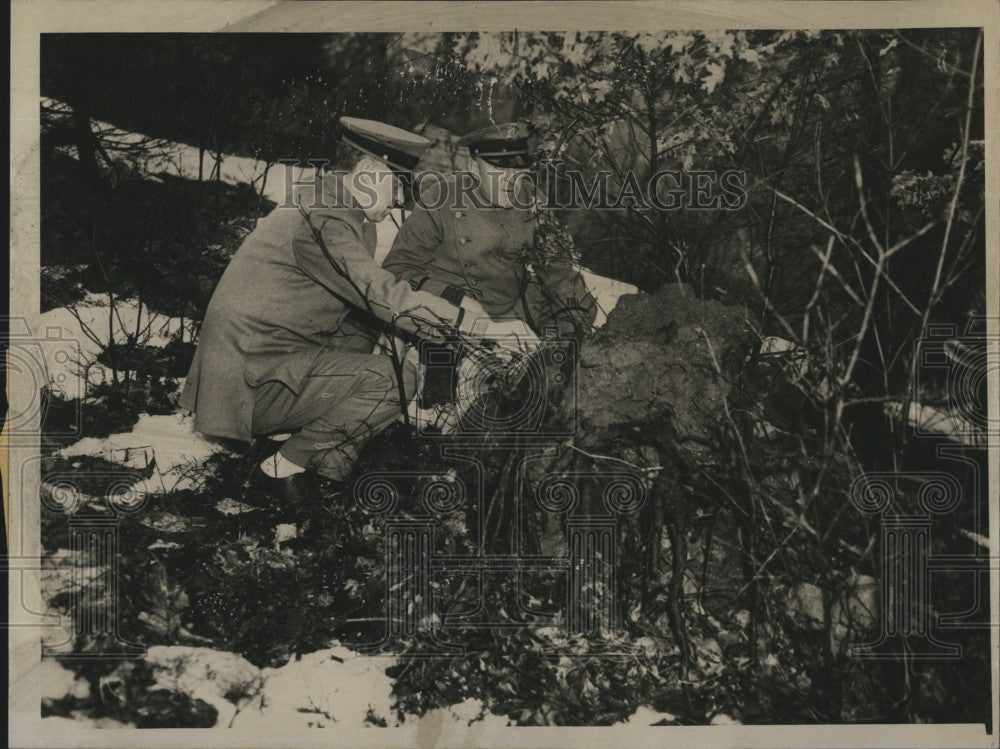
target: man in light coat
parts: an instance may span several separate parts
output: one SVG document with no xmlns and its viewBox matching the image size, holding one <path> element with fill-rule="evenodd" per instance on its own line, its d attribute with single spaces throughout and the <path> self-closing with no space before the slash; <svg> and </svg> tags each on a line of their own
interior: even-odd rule
<svg viewBox="0 0 1000 749">
<path fill-rule="evenodd" d="M 256 435 L 295 432 L 260 466 L 264 479 L 281 498 L 296 501 L 317 495 L 308 470 L 340 482 L 348 476 L 365 441 L 393 422 L 400 413 L 400 389 L 408 399 L 415 388 L 415 369 L 407 362 L 399 379 L 391 357 L 371 354 L 371 340 L 358 333 L 374 322 L 389 327 L 390 332 L 440 339 L 470 331 L 484 310 L 471 299 L 459 305 L 397 280 L 374 261 L 375 226 L 400 199 L 400 178 L 408 175 L 431 142 L 406 131 L 373 121 L 341 118 L 344 134 L 337 161 L 346 174 L 334 172 L 323 177 L 318 196 L 308 196 L 299 207 L 282 206 L 263 219 L 238 249 L 213 292 L 180 404 L 195 413 L 195 427 L 207 435 L 249 441 Z"/>
</svg>

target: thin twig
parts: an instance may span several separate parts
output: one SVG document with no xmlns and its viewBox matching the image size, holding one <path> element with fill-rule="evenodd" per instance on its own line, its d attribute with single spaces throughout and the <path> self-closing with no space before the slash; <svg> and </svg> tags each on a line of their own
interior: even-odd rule
<svg viewBox="0 0 1000 749">
<path fill-rule="evenodd" d="M 570 440 L 564 444 L 573 450 L 585 456 L 594 460 L 600 460 L 616 462 L 628 466 L 641 472 L 647 473 L 651 477 L 655 473 L 663 469 L 663 465 L 645 466 L 640 466 L 613 456 L 593 454 L 586 451 L 574 445 Z"/>
</svg>

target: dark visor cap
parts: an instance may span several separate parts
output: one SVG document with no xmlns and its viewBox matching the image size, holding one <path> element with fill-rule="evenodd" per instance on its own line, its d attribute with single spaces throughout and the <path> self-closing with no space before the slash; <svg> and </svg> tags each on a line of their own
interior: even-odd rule
<svg viewBox="0 0 1000 749">
<path fill-rule="evenodd" d="M 475 154 L 491 165 L 508 169 L 530 169 L 534 164 L 534 158 L 527 154 L 489 155 Z"/>
<path fill-rule="evenodd" d="M 424 153 L 432 144 L 430 140 L 422 136 L 381 122 L 350 117 L 341 117 L 339 121 L 343 129 L 342 140 L 357 149 L 385 163 L 395 172 L 401 176 L 408 177 L 419 162 Z"/>
<path fill-rule="evenodd" d="M 512 122 L 498 125 L 491 125 L 467 134 L 458 140 L 458 145 L 468 147 L 471 155 L 482 159 L 496 166 L 506 168 L 527 168 L 532 166 L 534 161 L 528 139 L 531 132 L 531 126 L 524 122 Z"/>
</svg>

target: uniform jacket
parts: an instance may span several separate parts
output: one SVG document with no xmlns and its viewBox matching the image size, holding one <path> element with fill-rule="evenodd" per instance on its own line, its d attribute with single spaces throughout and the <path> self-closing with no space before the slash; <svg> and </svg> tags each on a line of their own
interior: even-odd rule
<svg viewBox="0 0 1000 749">
<path fill-rule="evenodd" d="M 357 329 L 355 315 L 347 316 L 353 308 L 365 309 L 384 322 L 395 322 L 398 329 L 437 338 L 439 324 L 456 324 L 460 319 L 460 310 L 440 297 L 398 281 L 374 262 L 375 226 L 364 222 L 364 214 L 333 175 L 327 175 L 322 184 L 324 208 L 312 208 L 306 199 L 308 221 L 296 207 L 276 208 L 248 235 L 229 263 L 213 294 L 200 332 L 198 345 L 179 405 L 195 412 L 195 429 L 213 436 L 250 440 L 255 388 L 268 381 L 280 381 L 296 393 L 324 347 L 358 351 L 344 331 Z M 352 279 L 348 281 L 336 270 L 313 235 L 313 228 L 320 233 L 332 258 Z"/>
<path fill-rule="evenodd" d="M 452 175 L 441 181 L 424 180 L 416 208 L 406 219 L 382 265 L 414 288 L 431 292 L 458 303 L 464 294 L 473 297 L 492 316 L 514 316 L 532 320 L 541 328 L 539 317 L 554 323 L 551 306 L 568 313 L 560 316 L 578 318 L 586 328 L 594 322 L 596 306 L 571 258 L 552 260 L 545 269 L 537 268 L 530 274 L 518 257 L 524 247 L 532 243 L 536 221 L 535 211 L 529 209 L 477 207 L 469 193 L 459 196 L 458 176 Z M 526 316 L 521 291 L 524 286 L 528 309 Z"/>
</svg>

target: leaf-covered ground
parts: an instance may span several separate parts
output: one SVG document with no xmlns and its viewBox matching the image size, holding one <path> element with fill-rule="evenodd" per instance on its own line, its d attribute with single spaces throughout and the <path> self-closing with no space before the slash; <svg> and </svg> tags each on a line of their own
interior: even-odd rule
<svg viewBox="0 0 1000 749">
<path fill-rule="evenodd" d="M 618 583 L 619 630 L 567 637 L 561 610 L 566 578 L 555 572 L 525 575 L 523 586 L 499 575 L 485 581 L 482 617 L 495 626 L 457 626 L 438 633 L 463 651 L 446 655 L 427 632 L 447 614 L 466 611 L 479 600 L 476 575 L 443 575 L 434 581 L 439 615 L 421 635 L 405 637 L 387 647 L 391 660 L 359 657 L 367 666 L 352 665 L 387 693 L 363 725 L 392 724 L 439 709 L 484 713 L 516 725 L 606 725 L 631 719 L 677 725 L 728 722 L 815 722 L 836 718 L 823 708 L 830 690 L 840 691 L 841 719 L 867 721 L 883 718 L 886 668 L 845 658 L 831 650 L 822 626 L 823 592 L 813 586 L 771 593 L 787 605 L 754 625 L 733 559 L 736 536 L 716 517 L 704 512 L 690 530 L 692 557 L 686 572 L 684 611 L 695 656 L 685 671 L 670 625 L 661 583 L 642 591 L 625 543 L 636 528 L 619 529 L 624 557 Z M 205 461 L 202 481 L 193 488 L 145 497 L 140 508 L 117 514 L 119 638 L 152 648 L 146 660 L 62 660 L 74 675 L 65 693 L 44 701 L 44 714 L 145 725 L 215 725 L 248 718 L 268 705 L 267 690 L 282 683 L 282 669 L 317 657 L 328 665 L 310 682 L 338 681 L 346 674 L 326 653 L 348 653 L 379 640 L 384 628 L 386 584 L 381 520 L 359 508 L 353 497 L 333 493 L 313 507 L 278 508 L 245 479 L 253 463 L 238 453 L 220 450 Z M 117 474 L 134 477 L 134 469 L 96 458 L 78 456 L 48 458 L 42 475 L 92 476 L 76 485 L 85 495 L 72 518 L 52 508 L 43 511 L 43 543 L 47 561 L 43 589 L 51 609 L 85 617 L 78 601 L 105 602 L 109 580 L 98 570 L 73 575 L 70 529 L 88 516 L 111 516 L 102 495 Z M 436 454 L 399 424 L 370 446 L 361 467 L 395 469 L 411 461 L 433 472 Z M 233 676 L 214 701 L 195 689 L 163 688 L 209 654 L 226 662 L 237 658 L 245 687 Z M 926 686 L 918 698 L 943 717 L 954 715 L 945 684 L 954 677 L 946 666 L 922 671 Z M 468 519 L 459 512 L 439 523 L 439 548 L 466 554 L 474 549 Z M 60 649 L 99 653 L 116 647 L 109 639 L 82 636 Z M 524 607 L 556 615 L 547 625 L 496 628 L 525 622 Z M 539 518 L 541 543 L 559 545 L 561 531 Z M 710 526 L 713 534 L 707 563 L 703 555 Z M 89 588 L 87 598 L 74 597 L 75 585 Z M 311 715 L 306 694 L 300 715 Z M 331 701 L 327 713 L 343 702 Z"/>
</svg>

